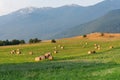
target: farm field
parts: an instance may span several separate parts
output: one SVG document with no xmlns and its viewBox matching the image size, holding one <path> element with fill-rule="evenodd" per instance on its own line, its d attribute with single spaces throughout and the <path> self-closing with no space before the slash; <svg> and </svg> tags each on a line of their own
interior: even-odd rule
<svg viewBox="0 0 120 80">
<path fill-rule="evenodd" d="M 56 40 L 58 42 L 56 43 L 52 43 L 49 41 L 44 41 L 40 43 L 32 44 L 19 45 L 11 46 L 6 46 L 0 47 L 0 80 L 120 80 L 120 36 L 118 36 L 114 38 L 113 36 L 108 37 L 108 35 L 104 37 L 105 36 L 99 36 L 101 37 L 96 36 L 94 36 L 98 34 L 93 34 L 95 35 L 88 35 L 88 38 L 77 37 L 60 39 Z M 35 61 L 35 57 L 43 55 L 48 52 L 52 52 L 51 53 L 54 58 L 53 60 L 47 60 L 49 59 L 42 60 L 38 62 Z M 10 50 L 20 49 L 21 50 L 21 54 L 17 55 L 18 54 L 10 54 Z M 92 54 L 88 54 L 88 51 L 90 51 L 93 50 L 97 53 Z M 94 45 L 96 44 L 100 46 L 100 49 L 95 49 Z M 55 47 L 56 47 L 56 51 L 58 51 L 58 53 L 54 54 L 53 52 L 55 51 Z M 33 55 L 28 54 L 31 50 L 33 53 Z M 62 49 L 58 46 L 64 46 L 64 49 Z M 111 47 L 112 45 L 112 49 Z"/>
</svg>

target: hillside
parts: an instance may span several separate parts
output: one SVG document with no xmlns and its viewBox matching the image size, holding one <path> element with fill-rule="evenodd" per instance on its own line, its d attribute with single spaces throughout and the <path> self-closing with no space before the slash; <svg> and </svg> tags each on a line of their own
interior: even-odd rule
<svg viewBox="0 0 120 80">
<path fill-rule="evenodd" d="M 80 80 L 107 80 L 119 80 L 120 70 L 120 53 L 119 55 L 120 49 L 120 34 L 104 33 L 106 35 L 102 36 L 100 36 L 100 33 L 94 33 L 90 34 L 86 34 L 89 36 L 86 38 L 81 37 L 79 36 L 71 38 L 61 39 L 57 40 L 57 43 L 45 42 L 34 44 L 30 44 L 11 46 L 6 46 L 0 47 L 0 79 L 3 80 L 41 80 L 39 79 L 46 80 Z M 48 59 L 37 62 L 33 59 L 35 59 L 35 57 L 43 55 L 48 52 L 52 52 L 51 53 L 54 58 L 53 60 L 48 60 Z M 21 54 L 10 54 L 11 49 L 12 50 L 15 50 L 18 49 L 21 51 Z M 96 53 L 90 54 L 88 54 L 88 51 L 90 51 L 92 50 L 96 51 Z M 97 40 L 91 39 L 93 40 L 90 39 L 94 37 L 95 38 L 99 38 L 99 40 Z M 99 49 L 96 49 L 95 45 L 99 45 Z M 28 54 L 30 53 L 28 52 L 33 51 L 33 55 Z M 58 53 L 54 53 L 54 49 L 58 51 Z M 61 49 L 60 46 L 64 46 L 64 49 Z M 112 37 L 109 36 L 114 36 Z M 103 39 L 104 36 L 104 40 Z"/>
<path fill-rule="evenodd" d="M 106 0 L 104 1 L 92 6 L 84 7 L 77 5 L 68 5 L 56 8 L 49 8 L 51 7 L 45 8 L 35 8 L 33 7 L 21 9 L 15 12 L 0 17 L 0 28 L 1 26 L 0 33 L 0 39 L 23 39 L 28 40 L 28 39 L 36 37 L 42 39 L 49 39 L 56 38 L 53 36 L 63 31 L 64 30 L 68 30 L 66 29 L 71 28 L 80 24 L 85 23 L 89 21 L 93 20 L 101 16 L 102 16 L 109 11 L 115 9 L 119 9 L 120 7 L 119 2 L 120 4 L 120 0 Z"/>
<path fill-rule="evenodd" d="M 103 32 L 114 33 L 120 33 L 120 9 L 116 9 L 118 10 L 113 10 L 108 13 L 105 15 L 97 19 L 81 25 L 71 28 L 63 32 L 56 36 L 58 37 L 59 36 L 60 38 L 62 33 L 62 37 L 69 37 L 78 35 L 82 35 L 94 32 L 101 32 L 105 33 Z"/>
</svg>

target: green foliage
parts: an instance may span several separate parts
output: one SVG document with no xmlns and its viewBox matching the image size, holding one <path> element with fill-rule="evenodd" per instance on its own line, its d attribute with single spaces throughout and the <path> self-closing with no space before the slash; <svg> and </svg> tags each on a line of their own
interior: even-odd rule
<svg viewBox="0 0 120 80">
<path fill-rule="evenodd" d="M 31 39 L 30 38 L 29 43 L 38 43 L 42 41 L 42 40 L 37 39 L 39 38 L 33 38 L 35 39 Z"/>
<path fill-rule="evenodd" d="M 0 46 L 3 46 L 12 45 L 25 44 L 25 41 L 23 40 L 17 40 L 15 39 L 10 41 L 8 40 L 3 41 L 5 40 L 1 41 L 3 40 L 0 40 Z"/>
<path fill-rule="evenodd" d="M 25 41 L 24 40 L 20 40 L 20 44 L 25 44 Z"/>
<path fill-rule="evenodd" d="M 83 38 L 87 37 L 87 35 L 83 35 Z"/>
<path fill-rule="evenodd" d="M 52 38 L 51 43 L 56 43 L 56 41 L 57 40 L 53 39 Z"/>
<path fill-rule="evenodd" d="M 104 36 L 104 33 L 101 33 L 101 36 Z"/>
</svg>

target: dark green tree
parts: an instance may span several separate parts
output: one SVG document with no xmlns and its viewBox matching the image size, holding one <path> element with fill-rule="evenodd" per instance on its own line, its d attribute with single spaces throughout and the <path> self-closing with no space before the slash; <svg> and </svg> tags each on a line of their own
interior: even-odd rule
<svg viewBox="0 0 120 80">
<path fill-rule="evenodd" d="M 25 44 L 25 41 L 24 40 L 20 40 L 20 44 Z"/>
<path fill-rule="evenodd" d="M 56 41 L 57 40 L 53 39 L 52 38 L 51 43 L 56 43 Z"/>
</svg>

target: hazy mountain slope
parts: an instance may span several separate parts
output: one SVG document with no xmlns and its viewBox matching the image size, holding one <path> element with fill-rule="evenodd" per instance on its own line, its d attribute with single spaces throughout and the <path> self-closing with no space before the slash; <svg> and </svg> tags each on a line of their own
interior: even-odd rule
<svg viewBox="0 0 120 80">
<path fill-rule="evenodd" d="M 120 33 L 120 9 L 118 9 L 116 10 L 110 11 L 109 13 L 93 21 L 89 22 L 85 24 L 80 25 L 73 28 L 67 29 L 69 30 L 64 31 L 61 33 L 55 36 L 60 37 L 69 37 L 79 35 L 87 34 L 93 32 L 105 32 L 116 33 Z"/>
<path fill-rule="evenodd" d="M 50 35 L 51 36 L 50 34 L 53 34 L 60 31 L 61 30 L 63 30 L 71 26 L 73 26 L 79 23 L 79 20 L 77 18 L 79 15 L 79 11 L 78 9 L 82 7 L 78 6 L 73 6 L 75 7 L 69 6 L 63 6 L 65 7 L 55 8 L 40 9 L 34 10 L 34 11 L 30 13 L 26 12 L 26 9 L 23 9 L 13 13 L 6 16 L 2 16 L 0 19 L 0 27 L 3 27 L 0 30 L 1 34 L 2 32 L 3 34 L 0 38 L 2 39 L 6 38 L 10 39 L 8 38 L 27 38 L 25 39 L 33 37 L 46 38 Z M 74 13 L 75 12 L 77 13 Z M 19 35 L 20 34 L 22 35 Z M 20 36 L 22 37 L 19 37 Z"/>
</svg>

